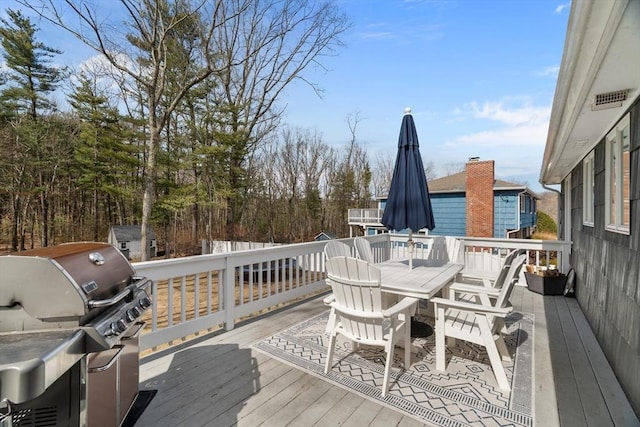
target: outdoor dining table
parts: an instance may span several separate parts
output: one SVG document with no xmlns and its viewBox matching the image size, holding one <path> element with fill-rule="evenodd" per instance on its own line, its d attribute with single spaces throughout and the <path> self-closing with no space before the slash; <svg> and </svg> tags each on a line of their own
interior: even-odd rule
<svg viewBox="0 0 640 427">
<path fill-rule="evenodd" d="M 460 271 L 464 268 L 463 264 L 431 259 L 413 259 L 413 268 L 409 268 L 409 259 L 394 259 L 375 264 L 381 270 L 381 289 L 386 292 L 421 299 L 427 301 L 435 296 L 442 289 L 445 293 L 444 297 L 448 297 L 446 289 Z M 428 324 L 412 319 L 411 336 L 415 338 L 430 336 L 433 330 Z"/>
<path fill-rule="evenodd" d="M 464 268 L 463 264 L 432 259 L 413 259 L 413 268 L 409 268 L 409 259 L 393 259 L 376 264 L 376 267 L 380 268 L 381 274 L 381 287 L 383 291 L 396 294 L 428 300 L 433 297 L 440 291 L 453 281 L 457 274 Z"/>
</svg>

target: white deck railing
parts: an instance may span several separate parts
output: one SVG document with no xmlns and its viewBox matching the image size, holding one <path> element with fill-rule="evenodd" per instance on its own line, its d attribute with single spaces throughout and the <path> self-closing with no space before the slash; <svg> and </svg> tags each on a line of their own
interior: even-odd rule
<svg viewBox="0 0 640 427">
<path fill-rule="evenodd" d="M 154 305 L 145 318 L 150 325 L 140 339 L 140 348 L 144 350 L 220 327 L 229 330 L 233 329 L 236 321 L 299 298 L 328 289 L 325 283 L 323 249 L 326 242 L 312 242 L 228 253 L 134 263 L 137 274 L 153 280 Z M 530 263 L 537 265 L 556 264 L 561 271 L 568 272 L 569 265 L 570 242 L 532 240 L 464 238 L 465 271 L 488 274 L 499 270 L 502 259 L 510 249 L 523 249 L 528 251 Z M 369 237 L 377 261 L 407 256 L 407 235 L 395 234 L 381 234 Z M 421 259 L 426 253 L 430 238 L 423 235 L 414 235 L 415 248 L 414 256 Z M 353 245 L 352 239 L 341 239 L 347 243 Z"/>
<path fill-rule="evenodd" d="M 379 224 L 383 215 L 384 209 L 348 209 L 348 222 L 351 224 Z"/>
</svg>

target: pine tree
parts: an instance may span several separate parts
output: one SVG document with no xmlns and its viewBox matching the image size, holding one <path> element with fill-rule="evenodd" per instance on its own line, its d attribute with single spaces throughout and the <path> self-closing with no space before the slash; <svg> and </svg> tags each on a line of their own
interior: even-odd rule
<svg viewBox="0 0 640 427">
<path fill-rule="evenodd" d="M 48 246 L 50 214 L 48 192 L 56 178 L 55 169 L 46 167 L 52 164 L 58 164 L 50 149 L 50 144 L 57 146 L 60 142 L 47 124 L 37 122 L 41 111 L 52 108 L 55 104 L 47 98 L 55 91 L 63 76 L 64 70 L 51 66 L 51 59 L 61 52 L 36 40 L 37 28 L 19 11 L 7 9 L 8 19 L 0 19 L 0 43 L 6 66 L 0 91 L 0 115 L 15 131 L 11 138 L 2 142 L 7 146 L 2 149 L 16 160 L 13 176 L 9 177 L 13 202 L 12 246 L 16 248 L 18 233 L 22 234 L 20 222 L 24 214 L 25 194 L 37 195 L 42 246 Z M 25 186 L 29 181 L 33 182 L 25 193 Z"/>
<path fill-rule="evenodd" d="M 114 218 L 105 217 L 101 218 L 99 213 L 118 211 L 111 206 L 109 201 L 114 202 L 121 196 L 129 195 L 131 186 L 127 184 L 127 180 L 123 173 L 137 163 L 137 159 L 134 155 L 131 145 L 125 143 L 117 109 L 110 105 L 107 97 L 100 94 L 93 80 L 84 73 L 80 73 L 74 91 L 69 97 L 69 102 L 74 109 L 81 122 L 78 143 L 74 148 L 76 165 L 78 169 L 78 183 L 81 189 L 91 194 L 92 198 L 90 205 L 93 227 L 93 239 L 97 241 L 100 237 L 99 224 L 112 223 Z"/>
<path fill-rule="evenodd" d="M 58 86 L 64 76 L 65 69 L 60 69 L 50 65 L 52 57 L 63 52 L 37 41 L 35 37 L 37 30 L 28 17 L 24 17 L 21 12 L 7 9 L 9 20 L 0 18 L 0 36 L 4 59 L 9 70 L 5 75 L 5 86 L 0 92 L 0 102 L 5 104 L 2 110 L 6 113 L 19 114 L 27 114 L 36 120 L 40 109 L 48 109 L 53 107 L 54 103 L 47 98 Z"/>
</svg>

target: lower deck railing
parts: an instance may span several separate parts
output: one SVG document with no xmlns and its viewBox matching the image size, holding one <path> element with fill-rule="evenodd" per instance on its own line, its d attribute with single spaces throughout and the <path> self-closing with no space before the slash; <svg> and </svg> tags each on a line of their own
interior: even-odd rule
<svg viewBox="0 0 640 427">
<path fill-rule="evenodd" d="M 328 290 L 325 282 L 323 249 L 326 242 L 313 242 L 218 254 L 134 263 L 137 274 L 152 279 L 154 304 L 145 319 L 150 325 L 140 339 L 140 350 L 150 349 L 206 331 L 221 328 L 231 330 L 237 321 L 300 298 Z M 466 271 L 488 274 L 499 270 L 502 259 L 510 249 L 525 249 L 529 255 L 529 263 L 541 266 L 555 264 L 560 271 L 566 272 L 569 268 L 570 242 L 533 240 L 464 238 L 462 243 Z M 407 245 L 408 236 L 401 234 L 381 234 L 369 237 L 377 261 L 408 256 Z M 431 237 L 416 234 L 414 241 L 414 257 L 421 258 L 427 254 Z M 352 239 L 342 239 L 346 243 L 353 245 Z"/>
</svg>

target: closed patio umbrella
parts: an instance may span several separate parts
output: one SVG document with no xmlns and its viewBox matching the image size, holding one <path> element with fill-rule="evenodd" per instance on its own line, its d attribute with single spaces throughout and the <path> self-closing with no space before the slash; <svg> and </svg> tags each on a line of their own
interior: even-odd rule
<svg viewBox="0 0 640 427">
<path fill-rule="evenodd" d="M 390 230 L 399 231 L 409 229 L 408 247 L 410 258 L 408 263 L 412 269 L 413 247 L 412 232 L 425 228 L 432 230 L 435 226 L 423 163 L 420 153 L 417 134 L 410 108 L 406 108 L 399 135 L 397 156 L 387 200 L 381 222 Z"/>
</svg>

